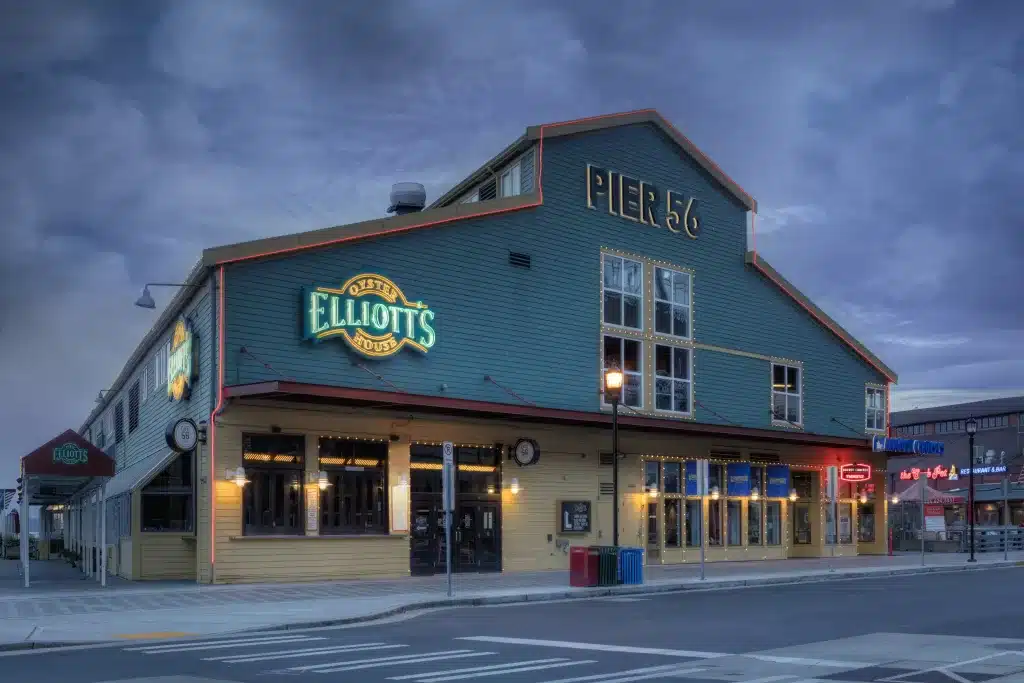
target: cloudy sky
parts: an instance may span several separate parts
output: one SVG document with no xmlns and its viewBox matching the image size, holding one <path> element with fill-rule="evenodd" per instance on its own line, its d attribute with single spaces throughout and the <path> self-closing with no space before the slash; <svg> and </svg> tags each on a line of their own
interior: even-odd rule
<svg viewBox="0 0 1024 683">
<path fill-rule="evenodd" d="M 131 305 L 143 283 L 180 280 L 206 246 L 381 216 L 392 181 L 422 180 L 432 199 L 533 124 L 653 106 L 676 124 L 761 203 L 758 248 L 775 266 L 901 373 L 897 408 L 1024 391 L 1024 311 L 1020 260 L 1024 253 L 1024 127 L 1024 3 L 1014 0 L 716 0 L 521 0 L 510 5 L 452 0 L 124 0 L 0 0 L 0 342 L 0 373 L 4 378 L 0 482 L 15 477 L 16 458 L 66 427 L 77 427 L 157 315 Z M 153 290 L 163 304 L 171 291 Z"/>
</svg>

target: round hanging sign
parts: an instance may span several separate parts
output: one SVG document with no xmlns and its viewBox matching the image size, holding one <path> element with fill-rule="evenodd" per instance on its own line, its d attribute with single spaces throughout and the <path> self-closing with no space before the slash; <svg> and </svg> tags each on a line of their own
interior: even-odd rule
<svg viewBox="0 0 1024 683">
<path fill-rule="evenodd" d="M 188 418 L 182 418 L 173 421 L 169 424 L 166 433 L 166 439 L 170 448 L 180 453 L 185 453 L 194 450 L 198 442 L 198 428 L 194 421 Z"/>
</svg>

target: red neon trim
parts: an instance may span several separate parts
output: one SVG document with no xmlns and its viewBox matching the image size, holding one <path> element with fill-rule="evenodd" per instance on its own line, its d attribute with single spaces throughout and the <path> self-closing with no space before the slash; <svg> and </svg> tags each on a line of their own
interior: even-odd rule
<svg viewBox="0 0 1024 683">
<path fill-rule="evenodd" d="M 860 356 L 872 367 L 885 377 L 889 382 L 893 382 L 893 377 L 883 369 L 872 359 L 862 351 L 855 345 L 851 343 L 830 323 L 816 314 L 813 310 L 797 297 L 777 279 L 759 264 L 756 253 L 753 254 L 753 265 L 794 301 L 802 307 L 823 326 L 837 336 Z"/>
<path fill-rule="evenodd" d="M 211 584 L 214 580 L 213 569 L 215 563 L 216 533 L 216 480 L 215 474 L 216 450 L 216 427 L 215 420 L 223 410 L 225 393 L 224 384 L 225 371 L 224 364 L 225 335 L 224 287 L 225 279 L 224 266 L 219 266 L 218 271 L 218 341 L 217 404 L 212 412 L 208 423 L 210 446 L 210 544 Z"/>
</svg>

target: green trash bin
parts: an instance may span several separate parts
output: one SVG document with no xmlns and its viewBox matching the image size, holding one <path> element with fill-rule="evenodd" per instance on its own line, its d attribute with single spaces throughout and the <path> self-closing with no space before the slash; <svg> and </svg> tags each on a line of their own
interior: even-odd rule
<svg viewBox="0 0 1024 683">
<path fill-rule="evenodd" d="M 612 546 L 599 546 L 598 586 L 613 586 L 618 584 L 618 551 L 616 547 Z"/>
</svg>

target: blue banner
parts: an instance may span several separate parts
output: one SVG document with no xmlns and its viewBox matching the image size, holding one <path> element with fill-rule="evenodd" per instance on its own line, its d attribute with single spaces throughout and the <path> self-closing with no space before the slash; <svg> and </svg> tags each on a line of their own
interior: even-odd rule
<svg viewBox="0 0 1024 683">
<path fill-rule="evenodd" d="M 694 496 L 699 495 L 697 476 L 697 463 L 694 461 L 687 461 L 685 464 L 685 494 L 689 496 Z"/>
<path fill-rule="evenodd" d="M 931 441 L 873 436 L 872 441 L 872 451 L 877 452 L 884 452 L 927 455 L 944 455 L 944 443 Z"/>
<path fill-rule="evenodd" d="M 766 468 L 766 476 L 767 480 L 766 491 L 766 496 L 770 498 L 783 498 L 789 496 L 790 486 L 790 469 L 788 465 L 768 465 Z"/>
<path fill-rule="evenodd" d="M 749 496 L 751 489 L 750 481 L 751 467 L 749 463 L 731 463 L 727 465 L 727 496 Z"/>
</svg>

